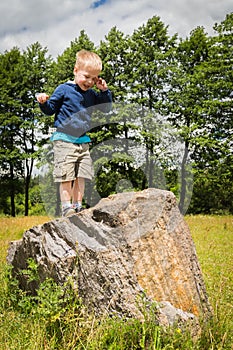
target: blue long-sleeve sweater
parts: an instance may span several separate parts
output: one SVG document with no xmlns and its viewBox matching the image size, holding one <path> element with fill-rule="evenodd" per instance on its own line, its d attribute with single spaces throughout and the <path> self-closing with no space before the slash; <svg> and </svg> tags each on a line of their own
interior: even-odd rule
<svg viewBox="0 0 233 350">
<path fill-rule="evenodd" d="M 80 137 L 90 130 L 91 124 L 91 111 L 93 106 L 107 113 L 111 110 L 112 96 L 110 90 L 102 91 L 98 93 L 91 89 L 85 91 L 81 90 L 79 86 L 72 82 L 68 82 L 58 86 L 55 90 L 50 98 L 43 104 L 39 104 L 41 110 L 44 114 L 49 115 L 55 114 L 54 125 L 58 130 L 56 131 L 76 137 Z"/>
</svg>

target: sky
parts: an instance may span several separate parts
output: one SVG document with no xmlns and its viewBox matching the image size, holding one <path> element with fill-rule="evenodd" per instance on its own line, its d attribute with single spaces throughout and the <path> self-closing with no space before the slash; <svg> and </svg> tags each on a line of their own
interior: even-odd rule
<svg viewBox="0 0 233 350">
<path fill-rule="evenodd" d="M 81 30 L 85 31 L 91 41 L 98 47 L 101 40 L 104 40 L 110 29 L 116 26 L 118 30 L 130 35 L 141 26 L 154 16 L 159 16 L 164 25 L 168 27 L 168 31 L 169 35 L 178 34 L 178 36 L 184 38 L 189 36 L 190 32 L 198 26 L 203 26 L 209 35 L 213 34 L 212 28 L 215 23 L 219 23 L 223 21 L 228 13 L 233 11 L 233 0 L 2 0 L 0 4 L 1 21 L 0 22 L 0 53 L 10 50 L 15 46 L 23 50 L 32 44 L 38 41 L 43 47 L 47 47 L 49 52 L 54 58 L 63 53 L 66 48 L 70 46 L 70 42 L 79 36 Z"/>
</svg>

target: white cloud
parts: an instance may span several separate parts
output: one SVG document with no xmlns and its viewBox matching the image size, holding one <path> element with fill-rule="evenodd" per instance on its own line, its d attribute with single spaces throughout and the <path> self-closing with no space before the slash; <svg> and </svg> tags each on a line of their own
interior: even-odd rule
<svg viewBox="0 0 233 350">
<path fill-rule="evenodd" d="M 91 7 L 95 0 L 78 1 L 74 0 L 42 0 L 38 1 L 34 0 L 4 0 L 0 5 L 1 16 L 0 29 L 0 53 L 10 49 L 14 46 L 24 49 L 29 45 L 39 40 L 42 46 L 47 46 L 49 52 L 54 56 L 63 52 L 69 45 L 72 40 L 79 36 L 81 30 L 84 29 L 90 39 L 97 45 L 108 33 L 111 28 L 115 26 L 125 34 L 130 34 L 154 15 L 158 15 L 165 25 L 169 27 L 169 34 L 174 34 L 176 31 L 181 38 L 189 35 L 190 31 L 199 26 L 204 26 L 209 34 L 215 22 L 219 23 L 225 18 L 226 14 L 232 12 L 233 9 L 232 0 L 191 0 L 155 0 L 106 0 L 104 4 L 96 8 Z"/>
</svg>

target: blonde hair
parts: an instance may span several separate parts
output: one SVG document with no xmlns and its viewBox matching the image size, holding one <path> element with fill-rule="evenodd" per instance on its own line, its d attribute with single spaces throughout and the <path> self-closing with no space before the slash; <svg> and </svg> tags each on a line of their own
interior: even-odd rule
<svg viewBox="0 0 233 350">
<path fill-rule="evenodd" d="M 75 66 L 80 69 L 81 68 L 92 67 L 90 68 L 95 69 L 101 71 L 102 69 L 102 61 L 101 59 L 96 53 L 82 49 L 76 53 L 76 61 Z"/>
</svg>

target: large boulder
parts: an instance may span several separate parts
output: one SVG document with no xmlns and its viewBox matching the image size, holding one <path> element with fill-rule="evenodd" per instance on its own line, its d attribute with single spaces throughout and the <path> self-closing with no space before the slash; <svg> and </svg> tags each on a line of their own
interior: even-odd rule
<svg viewBox="0 0 233 350">
<path fill-rule="evenodd" d="M 158 302 L 161 322 L 169 324 L 180 318 L 186 319 L 201 315 L 205 317 L 209 316 L 211 312 L 206 291 L 192 238 L 188 227 L 179 211 L 175 196 L 170 192 L 151 188 L 140 192 L 120 193 L 101 200 L 95 207 L 83 211 L 68 218 L 60 218 L 32 228 L 25 232 L 22 239 L 11 243 L 8 252 L 7 260 L 13 267 L 13 272 L 20 282 L 20 286 L 25 289 L 30 288 L 33 293 L 39 285 L 27 283 L 27 276 L 19 272 L 27 268 L 28 257 L 33 259 L 37 262 L 40 281 L 51 276 L 57 283 L 64 284 L 70 277 L 85 305 L 98 313 L 108 313 L 133 317 L 140 317 L 141 313 L 138 301 L 144 299 L 148 303 Z"/>
</svg>

